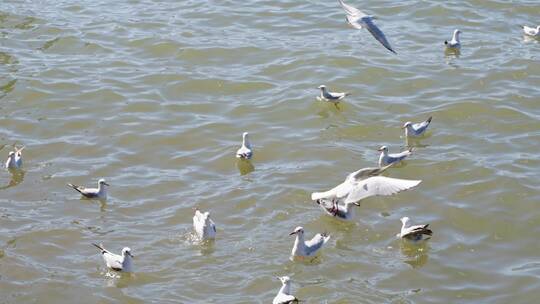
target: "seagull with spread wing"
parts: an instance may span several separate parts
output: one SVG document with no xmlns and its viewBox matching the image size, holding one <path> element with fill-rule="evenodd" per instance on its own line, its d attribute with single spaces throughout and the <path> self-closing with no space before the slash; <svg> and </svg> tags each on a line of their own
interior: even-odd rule
<svg viewBox="0 0 540 304">
<path fill-rule="evenodd" d="M 374 38 L 380 42 L 384 47 L 395 54 L 397 54 L 393 49 L 390 44 L 387 40 L 384 34 L 372 21 L 377 17 L 367 15 L 358 9 L 349 5 L 345 3 L 341 0 L 338 0 L 342 7 L 345 11 L 347 20 L 350 25 L 357 29 L 361 29 L 364 27 L 372 34 Z"/>
<path fill-rule="evenodd" d="M 311 194 L 311 199 L 317 202 L 325 212 L 327 214 L 343 220 L 349 220 L 353 218 L 354 212 L 353 205 L 360 206 L 360 201 L 372 196 L 389 196 L 414 187 L 419 184 L 422 180 L 410 180 L 391 178 L 378 175 L 392 165 L 380 168 L 365 168 L 349 174 L 344 182 L 337 186 L 325 192 L 315 192 Z M 339 203 L 344 200 L 343 204 Z"/>
</svg>

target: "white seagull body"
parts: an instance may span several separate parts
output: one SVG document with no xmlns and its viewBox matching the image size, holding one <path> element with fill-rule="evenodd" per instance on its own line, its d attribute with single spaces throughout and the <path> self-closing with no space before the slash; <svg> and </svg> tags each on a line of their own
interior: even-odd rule
<svg viewBox="0 0 540 304">
<path fill-rule="evenodd" d="M 452 49 L 459 50 L 461 47 L 459 35 L 461 34 L 461 31 L 457 29 L 455 30 L 454 30 L 452 38 L 450 41 L 445 40 L 444 44 L 445 44 L 447 48 Z"/>
<path fill-rule="evenodd" d="M 409 121 L 404 124 L 402 128 L 403 129 L 405 129 L 405 136 L 408 137 L 417 137 L 423 135 L 427 129 L 432 119 L 431 115 L 428 119 L 422 122 L 418 123 L 413 123 Z"/>
<path fill-rule="evenodd" d="M 79 192 L 81 195 L 87 198 L 100 199 L 106 199 L 107 197 L 107 187 L 110 186 L 105 180 L 106 179 L 99 179 L 97 188 L 86 188 L 82 186 L 79 186 L 69 183 L 67 185 L 72 188 Z"/>
<path fill-rule="evenodd" d="M 429 224 L 421 225 L 409 225 L 410 221 L 409 217 L 402 217 L 401 219 L 402 225 L 401 232 L 396 236 L 403 239 L 407 239 L 412 241 L 416 241 L 425 240 L 429 239 L 432 234 L 432 230 L 428 229 Z M 424 239 L 424 235 L 429 236 Z"/>
<path fill-rule="evenodd" d="M 318 87 L 321 91 L 321 95 L 317 97 L 318 100 L 336 103 L 338 102 L 345 97 L 350 95 L 350 93 L 346 92 L 329 92 L 326 87 L 325 85 L 321 85 Z"/>
<path fill-rule="evenodd" d="M 291 281 L 289 277 L 287 276 L 283 276 L 285 277 L 278 277 L 278 279 L 282 282 L 282 286 L 279 291 L 278 293 L 273 300 L 272 304 L 285 304 L 298 303 L 299 301 L 295 296 L 291 295 L 290 287 Z"/>
<path fill-rule="evenodd" d="M 364 27 L 372 34 L 374 38 L 380 42 L 384 47 L 395 54 L 397 54 L 392 48 L 390 44 L 387 40 L 384 34 L 373 22 L 374 16 L 367 15 L 362 12 L 356 8 L 344 3 L 342 0 L 338 0 L 342 7 L 345 11 L 347 20 L 350 25 L 357 29 L 361 29 Z"/>
<path fill-rule="evenodd" d="M 22 166 L 22 152 L 25 147 L 24 146 L 20 148 L 19 149 L 15 148 L 15 151 L 10 151 L 8 157 L 8 158 L 5 163 L 5 168 L 8 169 L 20 169 Z"/>
<path fill-rule="evenodd" d="M 536 27 L 537 28 L 526 26 L 522 26 L 523 32 L 525 34 L 534 37 L 540 37 L 540 25 Z"/>
<path fill-rule="evenodd" d="M 244 131 L 243 135 L 243 139 L 241 148 L 238 149 L 236 153 L 236 157 L 238 158 L 245 159 L 251 159 L 253 155 L 253 153 L 249 139 L 249 133 Z"/>
<path fill-rule="evenodd" d="M 370 171 L 365 169 L 373 169 L 375 168 L 366 168 L 353 173 L 348 176 L 344 182 L 330 190 L 323 192 L 315 192 L 311 194 L 311 199 L 317 202 L 327 214 L 344 220 L 349 220 L 353 218 L 354 214 L 354 210 L 353 205 L 359 206 L 361 200 L 365 199 L 372 196 L 389 196 L 414 187 L 419 184 L 422 180 L 409 180 L 392 178 L 380 176 L 371 176 L 365 173 Z M 374 174 L 379 174 L 390 166 L 377 169 L 380 171 L 371 171 Z M 366 170 L 363 175 L 358 173 Z M 344 200 L 343 204 L 338 203 Z"/>
<path fill-rule="evenodd" d="M 307 241 L 304 240 L 304 231 L 303 227 L 296 227 L 294 231 L 289 234 L 292 235 L 296 235 L 296 237 L 291 254 L 291 259 L 294 259 L 296 257 L 310 257 L 315 255 L 330 238 L 330 236 L 325 233 L 320 233 L 315 235 L 311 240 Z"/>
<path fill-rule="evenodd" d="M 386 146 L 382 146 L 377 150 L 382 152 L 381 153 L 379 159 L 379 166 L 384 166 L 402 161 L 403 160 L 407 157 L 412 154 L 413 148 L 403 151 L 399 153 L 394 153 L 390 154 L 388 153 L 388 149 Z"/>
<path fill-rule="evenodd" d="M 193 218 L 193 226 L 196 233 L 200 240 L 215 239 L 216 233 L 216 228 L 215 224 L 210 217 L 210 212 L 205 212 L 203 213 L 196 209 L 195 214 Z"/>
<path fill-rule="evenodd" d="M 132 263 L 133 256 L 129 247 L 123 247 L 121 255 L 114 254 L 104 248 L 103 245 L 92 243 L 100 250 L 106 265 L 110 269 L 117 271 L 128 272 L 133 272 L 133 261 Z"/>
</svg>

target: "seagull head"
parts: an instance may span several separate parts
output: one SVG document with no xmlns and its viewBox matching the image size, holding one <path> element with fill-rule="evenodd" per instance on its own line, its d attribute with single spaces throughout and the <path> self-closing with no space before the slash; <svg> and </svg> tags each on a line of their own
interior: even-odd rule
<svg viewBox="0 0 540 304">
<path fill-rule="evenodd" d="M 105 185 L 106 186 L 110 186 L 106 181 L 106 180 L 102 178 L 103 179 L 99 179 L 98 183 L 100 187 L 101 186 Z"/>
<path fill-rule="evenodd" d="M 14 151 L 10 151 L 8 155 L 8 158 L 12 158 L 15 154 L 15 152 Z"/>
<path fill-rule="evenodd" d="M 243 132 L 242 136 L 244 139 L 248 137 L 249 133 L 247 132 Z"/>
<path fill-rule="evenodd" d="M 299 226 L 297 227 L 296 227 L 294 231 L 289 234 L 290 235 L 303 235 L 304 231 L 303 227 Z"/>
<path fill-rule="evenodd" d="M 325 85 L 321 85 L 317 88 L 324 91 L 325 89 L 326 91 L 326 86 Z"/>
<path fill-rule="evenodd" d="M 403 125 L 402 129 L 404 129 L 412 125 L 412 122 L 408 121 Z"/>
<path fill-rule="evenodd" d="M 122 255 L 123 257 L 130 256 L 131 258 L 135 258 L 134 257 L 131 252 L 131 249 L 128 247 L 124 247 L 122 250 Z"/>
<path fill-rule="evenodd" d="M 385 145 L 382 146 L 377 150 L 383 152 L 388 152 L 388 150 L 387 146 L 383 146 Z"/>
<path fill-rule="evenodd" d="M 289 283 L 290 281 L 290 277 L 286 276 L 281 276 L 283 277 L 277 277 L 284 285 Z"/>
</svg>

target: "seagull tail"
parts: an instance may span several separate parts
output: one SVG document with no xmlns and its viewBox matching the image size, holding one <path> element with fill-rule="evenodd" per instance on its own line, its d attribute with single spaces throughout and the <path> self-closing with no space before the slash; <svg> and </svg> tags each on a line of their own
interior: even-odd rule
<svg viewBox="0 0 540 304">
<path fill-rule="evenodd" d="M 413 153 L 414 149 L 414 147 L 411 147 L 407 150 L 411 153 Z"/>
<path fill-rule="evenodd" d="M 69 183 L 66 185 L 68 186 L 79 192 L 79 193 L 83 194 L 81 190 L 80 191 L 79 186 Z"/>
<path fill-rule="evenodd" d="M 93 243 L 91 244 L 98 248 L 101 252 L 103 255 L 106 251 L 103 246 L 104 245 L 100 244 Z"/>
<path fill-rule="evenodd" d="M 351 93 L 349 92 L 345 92 L 344 95 L 346 97 L 351 95 Z"/>
<path fill-rule="evenodd" d="M 428 124 L 431 123 L 432 119 L 432 116 L 430 116 L 427 120 Z"/>
</svg>

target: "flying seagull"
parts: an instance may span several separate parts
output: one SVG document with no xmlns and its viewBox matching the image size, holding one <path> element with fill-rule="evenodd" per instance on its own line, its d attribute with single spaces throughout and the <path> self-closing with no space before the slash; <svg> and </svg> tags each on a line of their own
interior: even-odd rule
<svg viewBox="0 0 540 304">
<path fill-rule="evenodd" d="M 114 254 L 104 248 L 102 244 L 97 245 L 99 244 L 91 243 L 100 250 L 106 265 L 109 268 L 116 271 L 129 272 L 133 272 L 133 264 L 132 262 L 133 256 L 129 247 L 123 247 L 121 255 Z"/>
<path fill-rule="evenodd" d="M 72 188 L 79 192 L 83 197 L 97 199 L 106 199 L 107 197 L 107 187 L 110 186 L 105 180 L 106 179 L 99 179 L 98 184 L 98 188 L 86 188 L 82 186 L 79 186 L 69 183 L 67 185 Z"/>
<path fill-rule="evenodd" d="M 379 168 L 365 168 L 349 174 L 343 183 L 325 192 L 315 192 L 311 194 L 311 199 L 317 202 L 326 214 L 336 217 L 340 219 L 348 220 L 352 219 L 354 212 L 353 205 L 360 206 L 360 201 L 372 196 L 388 196 L 417 186 L 422 180 L 410 180 L 391 178 L 377 175 L 384 171 L 390 166 Z M 343 204 L 339 203 L 344 200 Z"/>
<path fill-rule="evenodd" d="M 395 54 L 397 54 L 392 48 L 386 38 L 384 34 L 373 22 L 376 17 L 364 14 L 364 13 L 356 8 L 344 3 L 342 0 L 338 0 L 341 5 L 346 13 L 346 18 L 349 24 L 355 28 L 360 29 L 364 27 L 372 34 L 374 38 L 378 40 L 384 47 Z"/>
<path fill-rule="evenodd" d="M 432 118 L 431 115 L 428 119 L 422 122 L 418 123 L 413 123 L 409 121 L 404 124 L 402 128 L 403 129 L 405 129 L 405 136 L 408 137 L 417 137 L 422 135 L 426 130 L 431 122 Z"/>
</svg>

